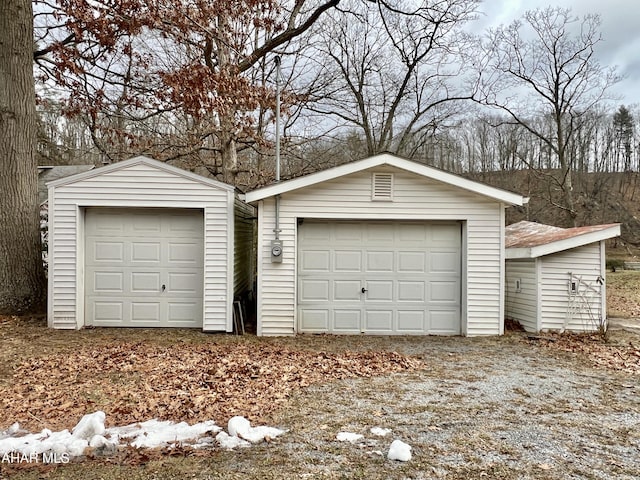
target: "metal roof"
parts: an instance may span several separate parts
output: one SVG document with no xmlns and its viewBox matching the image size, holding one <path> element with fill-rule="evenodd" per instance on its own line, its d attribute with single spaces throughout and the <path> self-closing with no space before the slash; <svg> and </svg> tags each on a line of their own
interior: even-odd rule
<svg viewBox="0 0 640 480">
<path fill-rule="evenodd" d="M 534 258 L 581 246 L 598 241 L 609 239 L 620 235 L 620 224 L 616 223 L 569 228 L 563 228 L 527 221 L 522 221 L 505 227 L 505 245 L 507 258 Z"/>
</svg>

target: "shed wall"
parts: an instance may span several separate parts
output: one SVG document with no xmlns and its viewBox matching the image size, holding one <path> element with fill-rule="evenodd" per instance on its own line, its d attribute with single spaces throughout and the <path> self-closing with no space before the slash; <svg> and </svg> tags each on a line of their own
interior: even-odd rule
<svg viewBox="0 0 640 480">
<path fill-rule="evenodd" d="M 252 289 L 255 276 L 255 270 L 256 238 L 255 234 L 256 216 L 255 208 L 236 199 L 235 203 L 234 226 L 234 296 L 241 295 Z"/>
<path fill-rule="evenodd" d="M 270 263 L 270 240 L 274 238 L 275 218 L 275 200 L 271 197 L 260 202 L 258 225 L 258 301 L 259 335 L 290 335 L 296 333 L 296 238 L 298 218 L 404 220 L 451 220 L 464 221 L 466 226 L 463 249 L 462 312 L 463 331 L 468 335 L 502 334 L 503 296 L 502 264 L 503 220 L 504 207 L 501 203 L 470 192 L 397 169 L 378 167 L 281 195 L 280 238 L 283 243 L 283 263 Z M 394 193 L 392 202 L 371 201 L 372 172 L 394 172 Z"/>
<path fill-rule="evenodd" d="M 84 324 L 83 295 L 83 207 L 154 207 L 195 208 L 204 210 L 205 233 L 204 256 L 204 313 L 203 330 L 208 331 L 225 331 L 231 328 L 231 308 L 233 275 L 230 269 L 233 264 L 233 249 L 229 247 L 233 238 L 233 219 L 234 197 L 233 191 L 215 187 L 139 162 L 131 166 L 83 179 L 73 183 L 49 188 L 49 263 L 49 325 L 55 328 L 68 329 L 80 328 Z"/>
<path fill-rule="evenodd" d="M 525 260 L 507 260 L 505 267 L 506 274 L 505 291 L 505 317 L 518 321 L 527 332 L 536 332 L 539 330 L 538 325 L 538 291 L 539 287 L 537 277 L 537 263 L 536 259 L 527 259 Z M 520 288 L 518 292 L 517 285 L 518 280 L 520 284 Z"/>
<path fill-rule="evenodd" d="M 595 330 L 601 318 L 606 318 L 606 314 L 602 309 L 602 296 L 605 290 L 597 281 L 599 276 L 603 275 L 600 242 L 595 243 L 550 255 L 541 258 L 541 295 L 540 299 L 541 307 L 541 330 L 560 330 L 564 329 L 576 331 Z M 580 279 L 577 293 L 572 295 L 568 291 L 572 273 L 574 280 Z"/>
</svg>

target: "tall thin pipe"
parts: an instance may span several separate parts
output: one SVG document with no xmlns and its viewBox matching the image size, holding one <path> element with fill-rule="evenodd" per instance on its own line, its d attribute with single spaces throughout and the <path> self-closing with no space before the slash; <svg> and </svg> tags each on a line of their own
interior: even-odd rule
<svg viewBox="0 0 640 480">
<path fill-rule="evenodd" d="M 276 164 L 275 179 L 276 183 L 280 182 L 280 120 L 281 74 L 281 61 L 280 56 L 275 56 L 276 72 L 276 101 L 275 124 L 275 160 Z M 275 226 L 274 231 L 276 240 L 279 240 L 280 229 L 279 224 L 280 196 L 276 194 L 275 201 Z"/>
<path fill-rule="evenodd" d="M 281 61 L 280 56 L 275 56 L 276 72 L 276 100 L 275 123 L 275 158 L 276 164 L 275 179 L 276 183 L 280 181 L 280 107 L 281 97 Z"/>
</svg>

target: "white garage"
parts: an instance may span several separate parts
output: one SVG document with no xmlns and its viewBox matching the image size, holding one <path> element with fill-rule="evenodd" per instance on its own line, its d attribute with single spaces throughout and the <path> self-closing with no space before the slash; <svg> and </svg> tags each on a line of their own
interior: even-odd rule
<svg viewBox="0 0 640 480">
<path fill-rule="evenodd" d="M 49 183 L 49 274 L 48 323 L 53 328 L 74 329 L 86 326 L 107 327 L 179 327 L 200 328 L 206 331 L 233 331 L 233 296 L 241 294 L 253 284 L 253 229 L 254 209 L 237 200 L 234 187 L 143 157 L 132 159 L 68 177 Z"/>
<path fill-rule="evenodd" d="M 265 187 L 246 194 L 245 200 L 258 207 L 258 266 L 257 330 L 259 335 L 291 335 L 296 333 L 450 335 L 489 335 L 503 333 L 504 295 L 504 211 L 507 206 L 523 204 L 526 200 L 521 196 L 389 154 L 376 156 Z"/>
</svg>

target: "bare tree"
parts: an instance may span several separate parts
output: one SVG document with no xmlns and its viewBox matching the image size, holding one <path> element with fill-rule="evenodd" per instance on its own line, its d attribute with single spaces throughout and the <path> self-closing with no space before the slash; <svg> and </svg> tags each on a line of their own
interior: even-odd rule
<svg viewBox="0 0 640 480">
<path fill-rule="evenodd" d="M 588 15 L 581 19 L 575 18 L 569 9 L 550 7 L 526 12 L 523 19 L 489 32 L 485 45 L 484 60 L 477 62 L 479 77 L 475 99 L 482 104 L 497 108 L 507 113 L 511 122 L 519 124 L 540 140 L 556 157 L 560 170 L 557 182 L 562 191 L 562 202 L 549 201 L 566 213 L 569 224 L 575 224 L 577 215 L 573 191 L 573 174 L 575 157 L 568 154 L 568 147 L 581 124 L 581 119 L 604 98 L 610 86 L 619 80 L 615 70 L 601 66 L 595 57 L 595 49 L 602 40 L 598 29 L 601 21 L 597 15 Z M 553 128 L 544 128 L 546 122 L 536 125 L 535 120 L 542 115 L 549 119 Z"/>
<path fill-rule="evenodd" d="M 39 310 L 44 306 L 45 292 L 45 279 L 41 256 L 37 194 L 37 166 L 35 150 L 37 127 L 33 70 L 33 22 L 31 0 L 6 0 L 0 3 L 0 94 L 0 192 L 0 223 L 2 230 L 0 234 L 0 314 L 17 314 Z"/>
<path fill-rule="evenodd" d="M 383 151 L 395 151 L 411 156 L 445 119 L 460 111 L 449 107 L 452 101 L 469 97 L 459 92 L 456 82 L 463 68 L 459 51 L 465 47 L 466 41 L 460 30 L 462 25 L 473 18 L 477 0 L 441 0 L 434 2 L 416 4 L 414 9 L 403 3 L 403 9 L 389 2 L 362 3 L 358 2 L 342 3 L 341 10 L 328 17 L 323 33 L 318 62 L 321 66 L 321 76 L 327 79 L 329 94 L 319 99 L 313 110 L 317 115 L 334 118 L 337 123 L 359 130 L 365 138 L 367 154 L 371 155 Z"/>
</svg>

